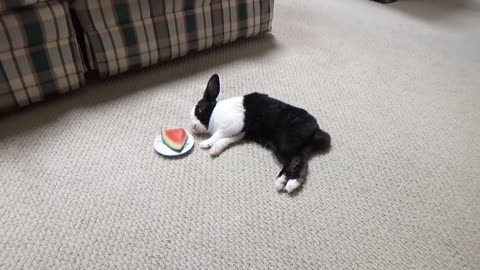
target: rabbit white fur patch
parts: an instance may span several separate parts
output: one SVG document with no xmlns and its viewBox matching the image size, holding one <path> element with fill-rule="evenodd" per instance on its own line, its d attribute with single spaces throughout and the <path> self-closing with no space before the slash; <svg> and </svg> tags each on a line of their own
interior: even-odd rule
<svg viewBox="0 0 480 270">
<path fill-rule="evenodd" d="M 243 97 L 235 97 L 218 102 L 215 107 L 210 118 L 208 129 L 203 125 L 199 119 L 197 119 L 194 113 L 195 108 L 193 108 L 191 113 L 192 121 L 192 129 L 197 133 L 207 133 L 212 135 L 210 138 L 200 143 L 200 147 L 205 149 L 210 148 L 209 154 L 213 156 L 218 156 L 231 144 L 236 142 L 242 139 L 244 134 L 242 130 L 244 126 L 245 110 L 243 104 Z"/>
<path fill-rule="evenodd" d="M 198 134 L 203 134 L 207 133 L 212 135 L 216 132 L 222 133 L 224 138 L 240 134 L 244 126 L 245 110 L 243 104 L 243 97 L 235 97 L 224 100 L 217 103 L 211 115 L 209 123 L 208 130 L 195 115 L 195 106 L 191 111 L 192 131 Z"/>
<path fill-rule="evenodd" d="M 208 134 L 213 134 L 217 132 L 221 132 L 224 136 L 229 137 L 240 133 L 244 126 L 245 110 L 243 104 L 243 96 L 241 97 L 235 97 L 218 102 L 214 110 L 210 119 L 210 123 L 208 129 Z"/>
</svg>

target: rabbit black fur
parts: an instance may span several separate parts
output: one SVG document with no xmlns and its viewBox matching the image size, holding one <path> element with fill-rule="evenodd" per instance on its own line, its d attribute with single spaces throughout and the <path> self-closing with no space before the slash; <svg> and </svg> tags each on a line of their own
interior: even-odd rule
<svg viewBox="0 0 480 270">
<path fill-rule="evenodd" d="M 218 155 L 230 145 L 244 138 L 258 143 L 272 149 L 283 165 L 275 183 L 277 191 L 285 191 L 289 193 L 298 188 L 304 181 L 310 155 L 314 152 L 329 149 L 331 142 L 330 134 L 320 129 L 316 119 L 304 109 L 298 108 L 260 93 L 253 93 L 220 101 L 216 101 L 220 91 L 220 81 L 218 75 L 214 74 L 209 81 L 203 97 L 191 111 L 192 128 L 195 133 L 208 133 L 212 136 L 200 144 L 200 148 L 210 148 L 210 154 L 214 156 Z"/>
</svg>

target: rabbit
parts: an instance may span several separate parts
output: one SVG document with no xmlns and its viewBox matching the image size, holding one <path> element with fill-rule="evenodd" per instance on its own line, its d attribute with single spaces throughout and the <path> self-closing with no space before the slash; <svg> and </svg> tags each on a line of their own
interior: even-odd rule
<svg viewBox="0 0 480 270">
<path fill-rule="evenodd" d="M 310 155 L 317 151 L 329 150 L 331 143 L 331 136 L 320 128 L 315 118 L 305 110 L 288 104 L 260 93 L 254 93 L 217 101 L 220 91 L 220 80 L 218 75 L 214 74 L 209 80 L 202 98 L 191 111 L 191 129 L 196 134 L 211 134 L 209 138 L 200 143 L 200 147 L 204 149 L 210 148 L 209 155 L 218 156 L 230 145 L 244 139 L 256 142 L 272 150 L 283 166 L 275 181 L 275 187 L 278 192 L 285 191 L 290 194 L 304 183 Z"/>
</svg>

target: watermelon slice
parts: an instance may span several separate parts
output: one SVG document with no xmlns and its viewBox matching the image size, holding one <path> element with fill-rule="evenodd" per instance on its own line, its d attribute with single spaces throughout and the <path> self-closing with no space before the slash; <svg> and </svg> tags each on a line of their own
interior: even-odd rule
<svg viewBox="0 0 480 270">
<path fill-rule="evenodd" d="M 167 146 L 173 150 L 180 152 L 183 148 L 187 140 L 187 134 L 184 128 L 176 128 L 174 129 L 170 129 L 162 131 L 162 137 L 163 141 Z"/>
</svg>

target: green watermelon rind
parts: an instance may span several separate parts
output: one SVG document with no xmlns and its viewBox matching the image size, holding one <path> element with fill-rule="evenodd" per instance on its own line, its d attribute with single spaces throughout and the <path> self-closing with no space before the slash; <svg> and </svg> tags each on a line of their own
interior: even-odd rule
<svg viewBox="0 0 480 270">
<path fill-rule="evenodd" d="M 165 145 L 166 145 L 171 149 L 178 152 L 182 151 L 186 143 L 186 139 L 185 142 L 182 144 L 178 144 L 172 141 L 166 136 L 166 131 L 168 130 L 163 130 L 161 136 L 162 134 L 162 139 Z"/>
</svg>

